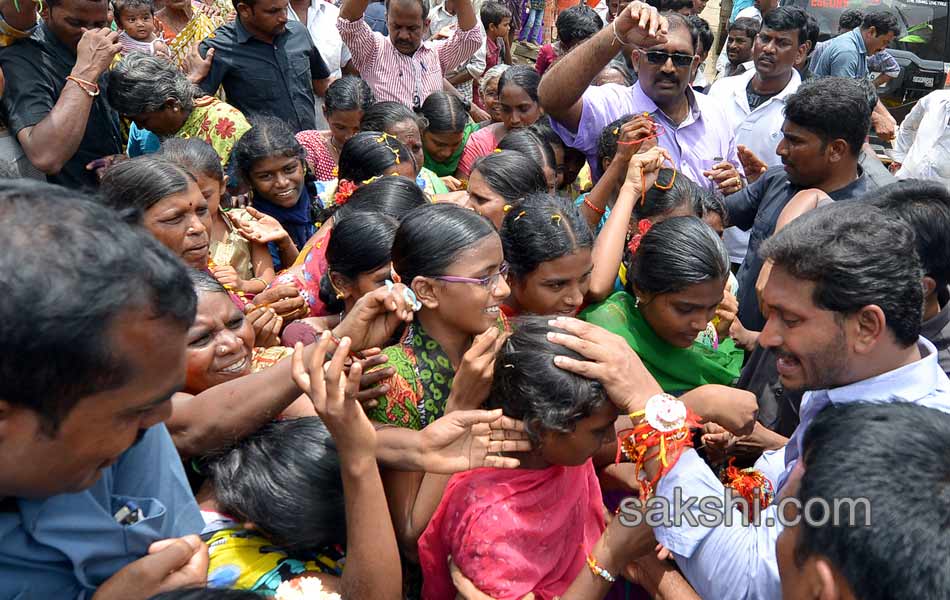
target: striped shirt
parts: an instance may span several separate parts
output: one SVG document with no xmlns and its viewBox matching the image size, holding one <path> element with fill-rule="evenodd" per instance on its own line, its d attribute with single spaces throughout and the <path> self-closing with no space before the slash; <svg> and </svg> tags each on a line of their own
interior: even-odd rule
<svg viewBox="0 0 950 600">
<path fill-rule="evenodd" d="M 377 101 L 397 101 L 413 108 L 420 106 L 430 93 L 442 90 L 444 73 L 448 73 L 472 57 L 482 44 L 482 27 L 478 24 L 467 32 L 457 28 L 452 37 L 445 41 L 423 42 L 412 57 L 402 54 L 394 46 L 389 38 L 374 32 L 362 19 L 352 22 L 340 16 L 337 22 L 337 27 L 343 40 L 352 53 L 352 63 L 373 91 Z"/>
</svg>

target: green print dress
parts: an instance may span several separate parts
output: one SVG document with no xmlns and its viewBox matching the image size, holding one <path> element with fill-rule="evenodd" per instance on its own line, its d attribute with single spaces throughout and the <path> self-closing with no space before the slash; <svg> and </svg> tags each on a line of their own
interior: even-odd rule
<svg viewBox="0 0 950 600">
<path fill-rule="evenodd" d="M 391 388 L 386 396 L 380 397 L 377 407 L 369 413 L 371 420 L 400 427 L 419 430 L 443 415 L 455 373 L 450 361 L 438 342 L 429 336 L 418 321 L 409 326 L 400 343 L 382 350 L 389 360 L 388 365 L 397 371 L 387 382 Z"/>
</svg>

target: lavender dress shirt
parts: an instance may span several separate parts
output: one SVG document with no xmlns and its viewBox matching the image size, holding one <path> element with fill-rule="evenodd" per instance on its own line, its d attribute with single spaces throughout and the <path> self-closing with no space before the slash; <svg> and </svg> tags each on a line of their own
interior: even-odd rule
<svg viewBox="0 0 950 600">
<path fill-rule="evenodd" d="M 734 134 L 725 113 L 706 95 L 689 90 L 690 112 L 682 123 L 675 125 L 643 91 L 639 82 L 629 87 L 613 84 L 589 87 L 582 97 L 583 109 L 577 132 L 552 119 L 552 125 L 566 144 L 585 153 L 595 179 L 602 174 L 597 154 L 597 142 L 604 128 L 621 116 L 647 112 L 663 127 L 657 144 L 669 151 L 675 168 L 700 185 L 712 189 L 714 184 L 701 173 L 716 164 L 716 156 L 727 160 L 741 171 Z"/>
</svg>

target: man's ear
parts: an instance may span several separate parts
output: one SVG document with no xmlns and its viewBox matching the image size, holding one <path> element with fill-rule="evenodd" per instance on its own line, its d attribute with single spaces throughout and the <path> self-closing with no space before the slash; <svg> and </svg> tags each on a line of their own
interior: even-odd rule
<svg viewBox="0 0 950 600">
<path fill-rule="evenodd" d="M 866 305 L 847 318 L 852 334 L 852 342 L 854 351 L 858 354 L 867 354 L 876 346 L 887 332 L 886 319 L 882 309 L 876 305 Z"/>
</svg>

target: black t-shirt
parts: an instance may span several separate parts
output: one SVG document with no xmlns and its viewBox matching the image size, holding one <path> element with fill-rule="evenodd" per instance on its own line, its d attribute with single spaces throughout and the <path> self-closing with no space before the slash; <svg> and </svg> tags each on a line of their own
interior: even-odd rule
<svg viewBox="0 0 950 600">
<path fill-rule="evenodd" d="M 329 77 L 329 72 L 306 27 L 295 21 L 287 22 L 287 29 L 270 44 L 253 37 L 242 25 L 239 17 L 232 22 L 218 28 L 213 36 L 201 42 L 199 53 L 204 57 L 209 48 L 215 48 L 215 53 L 210 72 L 200 85 L 208 94 L 214 94 L 219 86 L 223 86 L 229 102 L 248 117 L 258 114 L 268 114 L 284 119 L 294 132 L 316 129 L 315 104 L 313 81 Z"/>
<path fill-rule="evenodd" d="M 755 92 L 752 87 L 753 77 L 746 86 L 746 92 L 749 108 L 753 111 L 773 97 L 781 93 L 781 90 L 772 94 L 763 95 Z"/>
<path fill-rule="evenodd" d="M 2 99 L 3 117 L 14 135 L 25 129 L 36 125 L 48 115 L 58 100 L 67 82 L 66 78 L 75 66 L 76 58 L 74 52 L 64 46 L 44 24 L 40 24 L 32 36 L 0 50 L 0 64 L 7 83 Z M 89 162 L 105 156 L 118 154 L 123 151 L 117 113 L 108 105 L 106 80 L 104 76 L 99 79 L 100 94 L 95 98 L 88 117 L 86 129 L 76 154 L 67 162 L 58 174 L 46 177 L 49 181 L 73 188 L 97 187 L 98 183 L 94 173 L 84 168 Z"/>
</svg>

